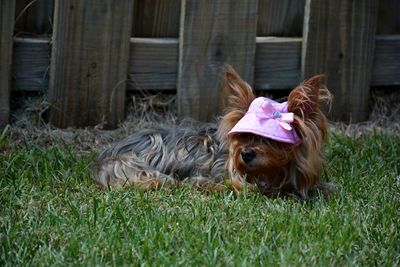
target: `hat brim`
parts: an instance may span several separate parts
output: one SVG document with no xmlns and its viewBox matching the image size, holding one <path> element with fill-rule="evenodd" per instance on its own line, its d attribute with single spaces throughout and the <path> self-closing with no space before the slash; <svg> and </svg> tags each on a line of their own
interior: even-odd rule
<svg viewBox="0 0 400 267">
<path fill-rule="evenodd" d="M 253 113 L 247 113 L 232 129 L 228 134 L 230 136 L 241 133 L 249 133 L 281 142 L 292 144 L 297 144 L 301 142 L 301 140 L 294 129 L 289 131 L 283 128 L 278 122 L 273 119 L 265 119 L 259 118 Z"/>
</svg>

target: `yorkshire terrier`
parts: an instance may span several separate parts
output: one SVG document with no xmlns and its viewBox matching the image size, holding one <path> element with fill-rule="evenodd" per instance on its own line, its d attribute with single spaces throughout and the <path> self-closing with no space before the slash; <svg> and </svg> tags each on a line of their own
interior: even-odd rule
<svg viewBox="0 0 400 267">
<path fill-rule="evenodd" d="M 287 102 L 279 103 L 264 97 L 255 98 L 252 89 L 229 65 L 225 70 L 226 89 L 228 94 L 227 109 L 218 126 L 206 125 L 201 126 L 181 125 L 174 129 L 165 128 L 141 130 L 114 144 L 100 154 L 95 181 L 102 187 L 111 187 L 132 186 L 145 189 L 167 186 L 184 180 L 198 187 L 211 188 L 218 191 L 229 188 L 240 191 L 247 187 L 251 190 L 258 188 L 261 193 L 271 197 L 282 196 L 294 196 L 306 200 L 313 196 L 318 189 L 324 194 L 332 189 L 332 185 L 320 182 L 320 177 L 324 169 L 325 159 L 322 146 L 327 140 L 327 119 L 320 107 L 320 103 L 330 101 L 331 95 L 322 82 L 322 76 L 315 76 L 301 84 L 291 91 Z"/>
</svg>

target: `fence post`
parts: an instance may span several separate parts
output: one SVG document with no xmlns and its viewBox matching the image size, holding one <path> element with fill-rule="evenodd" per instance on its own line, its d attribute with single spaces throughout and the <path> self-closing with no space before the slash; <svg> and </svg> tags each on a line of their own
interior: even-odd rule
<svg viewBox="0 0 400 267">
<path fill-rule="evenodd" d="M 15 0 L 0 0 L 0 129 L 4 127 L 8 122 L 9 118 L 10 106 L 10 87 L 11 67 L 13 35 L 15 15 Z"/>
<path fill-rule="evenodd" d="M 178 115 L 181 117 L 190 116 L 199 120 L 207 121 L 220 112 L 224 98 L 219 83 L 221 76 L 220 70 L 224 63 L 231 64 L 246 81 L 253 84 L 257 14 L 257 0 L 232 1 L 226 0 L 182 0 L 181 15 L 177 95 Z"/>
<path fill-rule="evenodd" d="M 339 0 L 335 1 L 323 0 L 306 0 L 303 36 L 302 67 L 303 78 L 307 78 L 314 74 L 323 73 L 327 74 L 327 84 L 334 97 L 332 112 L 333 120 L 360 121 L 367 119 L 368 113 L 368 99 L 372 68 L 378 9 L 378 0 Z"/>
<path fill-rule="evenodd" d="M 49 121 L 59 127 L 95 125 L 105 121 L 107 127 L 114 127 L 123 119 L 130 41 L 133 12 L 133 1 L 129 0 L 114 1 L 110 0 L 56 0 L 54 22 L 49 94 L 49 101 L 52 106 L 49 116 Z"/>
</svg>

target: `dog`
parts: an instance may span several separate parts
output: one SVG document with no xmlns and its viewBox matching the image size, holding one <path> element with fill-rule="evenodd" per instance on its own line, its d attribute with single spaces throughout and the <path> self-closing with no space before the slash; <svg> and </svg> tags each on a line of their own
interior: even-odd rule
<svg viewBox="0 0 400 267">
<path fill-rule="evenodd" d="M 166 187 L 184 181 L 201 188 L 210 188 L 217 191 L 228 189 L 239 191 L 246 189 L 256 190 L 270 197 L 291 196 L 306 200 L 311 198 L 319 188 L 325 193 L 332 185 L 320 182 L 320 177 L 324 169 L 325 161 L 323 146 L 328 136 L 327 119 L 319 104 L 331 101 L 331 94 L 322 82 L 323 76 L 315 76 L 305 81 L 290 92 L 287 102 L 282 103 L 263 97 L 256 98 L 250 85 L 243 80 L 232 67 L 228 66 L 224 70 L 227 95 L 227 108 L 218 125 L 199 125 L 184 123 L 173 129 L 162 128 L 141 130 L 114 144 L 99 154 L 97 165 L 97 170 L 94 178 L 98 185 L 104 188 L 130 186 L 145 189 Z"/>
</svg>

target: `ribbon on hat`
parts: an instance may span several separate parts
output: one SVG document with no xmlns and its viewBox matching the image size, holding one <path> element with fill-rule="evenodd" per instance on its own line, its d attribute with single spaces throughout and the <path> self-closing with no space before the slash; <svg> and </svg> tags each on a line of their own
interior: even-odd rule
<svg viewBox="0 0 400 267">
<path fill-rule="evenodd" d="M 294 114 L 291 112 L 283 112 L 277 111 L 274 107 L 271 102 L 266 102 L 261 106 L 259 111 L 257 113 L 256 111 L 256 116 L 260 119 L 272 119 L 276 121 L 282 128 L 288 131 L 292 130 L 290 123 L 292 123 L 294 119 Z"/>
</svg>

